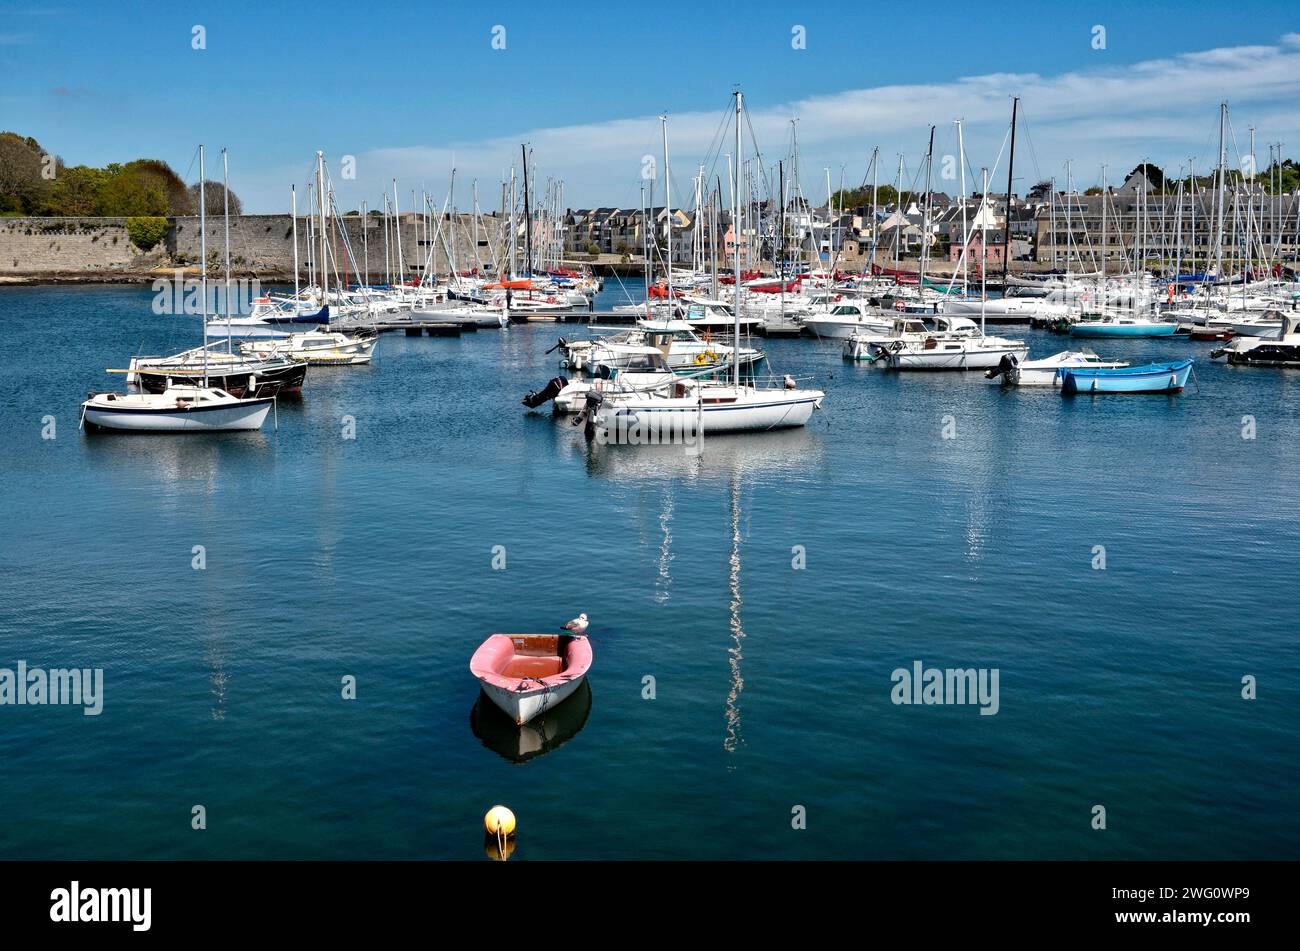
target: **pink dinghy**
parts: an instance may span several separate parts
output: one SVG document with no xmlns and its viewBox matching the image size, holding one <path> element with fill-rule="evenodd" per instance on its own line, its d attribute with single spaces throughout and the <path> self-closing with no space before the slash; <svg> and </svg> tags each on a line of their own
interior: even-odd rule
<svg viewBox="0 0 1300 951">
<path fill-rule="evenodd" d="M 585 678 L 593 659 L 590 643 L 585 637 L 562 634 L 492 634 L 476 651 L 470 661 L 470 669 L 489 698 L 519 725 L 526 723 L 547 709 L 555 706 L 572 694 Z"/>
</svg>

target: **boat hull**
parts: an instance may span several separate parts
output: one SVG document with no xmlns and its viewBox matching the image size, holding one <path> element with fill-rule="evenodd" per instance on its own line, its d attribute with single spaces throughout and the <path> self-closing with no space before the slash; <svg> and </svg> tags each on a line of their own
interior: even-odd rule
<svg viewBox="0 0 1300 951">
<path fill-rule="evenodd" d="M 268 397 L 244 402 L 235 406 L 221 405 L 199 406 L 188 409 L 145 409 L 127 406 L 113 408 L 89 405 L 85 408 L 84 422 L 88 428 L 130 432 L 206 432 L 256 430 L 261 428 L 274 400 Z"/>
<path fill-rule="evenodd" d="M 1152 323 L 1132 324 L 1078 323 L 1071 326 L 1070 335 L 1075 337 L 1092 338 L 1138 338 L 1171 336 L 1178 330 L 1177 325 L 1172 323 L 1156 322 Z"/>
<path fill-rule="evenodd" d="M 231 373 L 214 366 L 206 375 L 201 368 L 187 367 L 146 366 L 133 368 L 137 370 L 152 370 L 156 372 L 136 372 L 133 380 L 147 393 L 160 394 L 166 390 L 169 378 L 174 385 L 201 386 L 206 385 L 220 389 L 240 398 L 251 396 L 266 397 L 281 395 L 300 395 L 307 370 L 306 363 L 292 362 L 278 364 L 266 369 L 250 370 L 246 368 Z M 250 376 L 255 377 L 256 387 L 250 386 Z"/>
<path fill-rule="evenodd" d="M 565 635 L 517 635 L 493 634 L 477 649 L 470 662 L 470 669 L 479 682 L 484 694 L 520 727 L 545 711 L 560 704 L 581 685 L 590 669 L 593 657 L 589 641 L 584 637 Z"/>
<path fill-rule="evenodd" d="M 1185 388 L 1192 369 L 1192 360 L 1187 360 L 1175 363 L 1156 364 L 1120 369 L 1097 369 L 1067 368 L 1064 372 L 1062 384 L 1062 395 L 1105 393 L 1137 394 L 1176 393 Z"/>
<path fill-rule="evenodd" d="M 1027 359 L 1029 349 L 1024 346 L 1008 346 L 1010 347 L 982 348 L 976 351 L 956 350 L 946 352 L 939 348 L 929 350 L 919 349 L 913 350 L 907 349 L 888 353 L 888 364 L 892 369 L 907 370 L 985 370 L 997 367 L 1005 357 L 1010 356 L 1020 360 Z"/>
<path fill-rule="evenodd" d="M 618 443 L 670 443 L 677 440 L 687 441 L 701 434 L 708 435 L 764 431 L 805 426 L 824 397 L 820 391 L 773 391 L 781 395 L 757 403 L 747 402 L 734 405 L 706 402 L 703 406 L 694 398 L 647 400 L 634 399 L 608 406 L 598 414 L 596 422 L 597 433 L 603 441 Z"/>
</svg>

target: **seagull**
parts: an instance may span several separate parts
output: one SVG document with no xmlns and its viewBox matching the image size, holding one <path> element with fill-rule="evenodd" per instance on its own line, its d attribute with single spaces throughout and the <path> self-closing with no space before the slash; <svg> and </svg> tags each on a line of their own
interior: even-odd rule
<svg viewBox="0 0 1300 951">
<path fill-rule="evenodd" d="M 588 618 L 585 613 L 581 613 L 578 617 L 569 621 L 560 628 L 569 631 L 575 635 L 580 636 L 584 636 L 588 626 Z"/>
<path fill-rule="evenodd" d="M 783 384 L 785 389 L 790 390 L 796 389 L 797 384 L 794 378 L 788 374 L 784 376 Z"/>
</svg>

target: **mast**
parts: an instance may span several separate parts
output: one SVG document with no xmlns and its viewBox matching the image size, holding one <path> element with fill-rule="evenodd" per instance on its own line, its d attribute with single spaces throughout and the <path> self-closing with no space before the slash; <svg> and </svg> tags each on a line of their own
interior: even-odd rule
<svg viewBox="0 0 1300 951">
<path fill-rule="evenodd" d="M 733 382 L 739 388 L 740 377 L 739 368 L 739 354 L 741 335 L 741 293 L 739 233 L 734 243 L 735 307 L 734 319 L 735 323 L 732 352 L 733 356 Z M 735 206 L 735 217 L 738 222 L 740 213 L 739 180 L 739 172 L 741 160 L 741 126 L 743 114 L 742 94 L 738 89 L 735 93 L 735 142 L 737 177 L 737 187 L 734 194 Z"/>
<path fill-rule="evenodd" d="M 526 259 L 525 276 L 531 277 L 533 268 L 532 241 L 532 221 L 531 217 L 529 165 L 526 145 L 521 144 L 521 152 L 523 160 L 523 186 L 525 233 L 525 247 Z"/>
<path fill-rule="evenodd" d="M 294 266 L 295 308 L 297 308 L 300 297 L 299 266 L 296 203 L 296 185 L 291 185 L 291 210 Z"/>
<path fill-rule="evenodd" d="M 396 237 L 396 273 L 399 286 L 404 284 L 404 261 L 402 251 L 400 224 L 400 214 L 396 179 L 393 178 L 393 203 L 394 229 Z"/>
<path fill-rule="evenodd" d="M 230 255 L 229 230 L 228 149 L 222 148 L 223 175 L 224 229 L 224 271 L 223 308 L 227 325 L 227 350 L 228 354 L 233 352 L 230 322 L 231 314 L 229 301 L 230 291 Z"/>
<path fill-rule="evenodd" d="M 868 264 L 868 271 L 873 267 L 878 243 L 880 221 L 878 215 L 878 168 L 879 146 L 874 146 L 871 161 L 873 175 L 871 208 L 872 220 L 872 244 Z"/>
<path fill-rule="evenodd" d="M 326 240 L 326 200 L 324 186 L 323 152 L 317 150 L 317 192 L 320 214 L 320 255 L 317 267 L 321 291 L 321 300 L 322 306 L 327 306 L 328 262 Z"/>
<path fill-rule="evenodd" d="M 986 229 L 981 228 L 981 267 L 980 271 L 981 285 L 980 329 L 982 338 L 985 330 L 985 315 L 987 300 L 987 243 L 986 239 L 987 233 Z M 988 168 L 982 168 L 982 194 L 981 207 L 986 209 L 988 201 Z"/>
<path fill-rule="evenodd" d="M 930 238 L 930 216 L 932 197 L 932 181 L 933 147 L 935 128 L 932 124 L 929 134 L 929 142 L 927 151 L 926 192 L 922 215 L 922 239 L 921 256 L 919 264 L 918 293 L 919 297 L 923 302 L 925 294 L 925 281 L 929 260 Z"/>
<path fill-rule="evenodd" d="M 204 147 L 201 143 L 199 150 L 200 206 L 200 245 L 201 267 L 201 312 L 203 328 L 203 372 L 204 388 L 208 386 L 208 345 L 207 322 L 207 268 L 206 245 L 206 205 L 205 182 Z"/>
<path fill-rule="evenodd" d="M 363 200 L 361 204 L 361 217 L 363 245 L 364 280 L 368 290 L 369 287 L 368 248 L 368 226 L 369 220 L 367 207 L 367 203 Z"/>
<path fill-rule="evenodd" d="M 1227 103 L 1222 101 L 1220 109 L 1219 145 L 1217 195 L 1216 193 L 1217 210 L 1215 260 L 1215 275 L 1217 280 L 1222 278 L 1223 231 L 1224 224 L 1225 156 L 1225 132 Z"/>
<path fill-rule="evenodd" d="M 1011 209 L 1013 182 L 1015 147 L 1016 125 L 1019 97 L 1014 97 L 1011 125 L 1010 147 L 1006 199 L 1006 225 L 1004 229 L 1003 268 L 1003 277 L 1004 287 L 1008 276 L 1011 222 Z M 1067 252 L 1067 272 L 1068 270 L 1068 250 Z"/>
<path fill-rule="evenodd" d="M 780 296 L 780 313 L 783 320 L 785 313 L 785 279 L 784 264 L 786 245 L 786 197 L 784 173 L 784 162 L 780 161 L 778 165 L 779 179 L 779 250 L 774 247 L 774 261 Z"/>
<path fill-rule="evenodd" d="M 671 208 L 671 179 L 669 163 L 669 153 L 667 115 L 663 114 L 659 117 L 661 121 L 664 161 L 665 199 L 665 205 L 667 229 L 667 249 L 665 259 L 665 276 L 667 291 L 667 311 L 670 320 L 675 316 L 672 271 L 673 241 L 673 220 Z"/>
<path fill-rule="evenodd" d="M 960 182 L 961 231 L 963 239 L 968 245 L 970 236 L 967 227 L 965 165 L 962 119 L 955 120 L 957 132 L 959 152 Z M 963 297 L 969 297 L 968 267 L 967 254 L 963 252 L 961 256 Z"/>
</svg>

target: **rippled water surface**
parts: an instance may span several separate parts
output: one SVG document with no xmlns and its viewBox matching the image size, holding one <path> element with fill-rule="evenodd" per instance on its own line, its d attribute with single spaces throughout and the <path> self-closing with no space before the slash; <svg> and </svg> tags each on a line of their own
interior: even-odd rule
<svg viewBox="0 0 1300 951">
<path fill-rule="evenodd" d="M 107 699 L 98 718 L 67 707 L 0 706 L 0 856 L 34 858 L 462 858 L 482 856 L 481 815 L 499 801 L 520 815 L 519 858 L 1290 858 L 1300 853 L 1296 573 L 1300 372 L 1229 369 L 1204 360 L 1211 344 L 1170 341 L 1096 342 L 1103 355 L 1133 360 L 1198 355 L 1196 384 L 1182 397 L 1061 398 L 1055 391 L 1001 391 L 976 375 L 894 374 L 843 363 L 835 345 L 809 340 L 764 342 L 777 371 L 813 375 L 830 395 L 807 431 L 707 439 L 701 459 L 673 448 L 591 447 L 565 422 L 522 410 L 518 398 L 556 374 L 553 325 L 436 339 L 385 335 L 372 367 L 311 370 L 302 402 L 280 404 L 278 431 L 214 436 L 87 436 L 76 431 L 79 401 L 133 354 L 181 348 L 194 331 L 150 312 L 147 288 L 0 289 L 0 355 L 4 370 L 0 515 L 0 667 L 103 667 Z M 524 736 L 480 707 L 467 659 L 490 632 L 548 630 L 582 610 L 591 615 L 595 662 L 586 690 Z M 998 668 L 1001 709 L 892 704 L 892 670 L 925 666 Z M 1066 347 L 1061 338 L 1020 330 L 1040 356 Z M 194 804 L 207 808 L 207 831 L 189 828 Z M 1089 827 L 1096 803 L 1108 810 L 1104 833 Z M 1258 700 L 1241 699 L 1244 676 L 1258 678 Z M 340 699 L 344 676 L 357 677 L 357 699 Z M 793 807 L 806 807 L 807 829 L 791 829 Z M 44 416 L 56 417 L 57 439 L 41 439 Z M 493 546 L 505 546 L 506 570 L 492 570 Z M 206 569 L 191 568 L 194 545 L 205 547 Z M 345 415 L 355 418 L 356 439 L 341 438 Z"/>
</svg>

